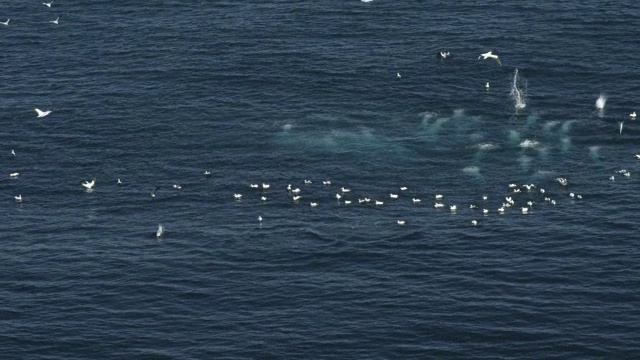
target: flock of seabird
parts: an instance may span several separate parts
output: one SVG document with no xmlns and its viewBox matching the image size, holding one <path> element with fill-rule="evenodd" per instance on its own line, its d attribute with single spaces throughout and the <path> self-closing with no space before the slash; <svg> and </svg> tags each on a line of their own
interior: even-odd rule
<svg viewBox="0 0 640 360">
<path fill-rule="evenodd" d="M 553 206 L 558 202 L 550 196 L 544 188 L 539 188 L 534 184 L 523 184 L 509 183 L 508 188 L 508 195 L 499 196 L 500 206 L 491 210 L 488 204 L 488 196 L 484 195 L 477 201 L 468 203 L 469 210 L 487 216 L 492 212 L 502 215 L 509 209 L 519 207 L 522 214 L 530 214 L 536 203 L 546 203 Z M 412 206 L 421 206 L 422 201 L 420 197 L 403 195 L 408 191 L 408 186 L 399 186 L 397 191 L 388 192 L 388 199 L 381 197 L 374 199 L 368 195 L 351 196 L 351 189 L 343 186 L 332 196 L 334 202 L 342 206 L 368 206 L 383 207 L 387 201 L 402 201 L 403 198 L 410 199 Z M 454 214 L 458 211 L 458 205 L 451 202 L 445 203 L 443 194 L 433 194 L 433 208 L 438 209 L 447 209 Z M 268 199 L 270 184 L 264 183 L 251 183 L 248 188 L 260 191 L 260 202 L 266 203 Z M 301 189 L 288 184 L 285 189 L 293 204 L 299 204 L 303 198 Z M 498 64 L 502 65 L 498 55 L 490 51 L 479 55 L 477 60 L 495 60 Z M 96 177 L 80 183 L 88 193 L 94 191 L 96 184 Z M 452 59 L 451 51 L 440 51 L 435 55 L 442 60 Z M 51 114 L 53 110 L 43 110 L 34 108 L 38 118 L 43 118 Z M 555 179 L 560 188 L 566 189 L 568 185 L 568 180 L 562 176 Z M 564 190 L 563 193 L 573 200 L 582 200 L 582 195 Z M 317 197 L 308 202 L 311 208 L 316 208 L 324 204 Z M 155 235 L 159 239 L 165 235 L 165 227 L 159 223 Z M 244 198 L 242 193 L 233 193 L 233 199 L 241 202 Z M 19 194 L 13 197 L 16 203 L 23 203 L 23 196 Z M 329 188 L 333 185 L 329 179 L 322 181 L 323 187 Z M 624 169 L 616 172 L 626 177 L 630 177 L 630 172 Z M 9 179 L 18 179 L 20 172 L 9 173 Z M 403 219 L 397 219 L 396 224 L 403 227 L 407 222 Z M 311 186 L 313 181 L 305 178 L 303 186 Z M 155 199 L 158 186 L 151 191 L 151 197 Z M 212 172 L 207 170 L 202 174 L 206 177 L 212 177 Z M 636 119 L 636 111 L 629 114 L 631 121 Z M 174 184 L 173 189 L 181 191 L 182 185 Z M 476 218 L 469 223 L 473 226 L 480 224 Z M 59 25 L 59 17 L 48 22 Z M 42 4 L 51 9 L 54 1 Z M 258 220 L 260 224 L 265 220 L 262 215 L 258 215 Z M 529 194 L 523 199 L 518 198 L 518 207 L 515 199 L 523 196 L 519 194 Z M 595 105 L 601 110 L 604 106 L 604 102 L 599 99 L 602 104 Z M 0 24 L 8 27 L 10 18 Z M 119 177 L 116 184 L 120 186 L 124 184 Z M 608 178 L 613 182 L 616 176 L 612 175 Z M 489 91 L 490 85 L 487 81 L 485 88 Z M 11 150 L 12 156 L 16 156 L 15 150 Z M 636 154 L 635 158 L 640 160 L 640 154 Z M 373 0 L 360 0 L 365 3 Z M 624 123 L 620 123 L 620 132 Z M 396 78 L 401 78 L 399 71 Z"/>
<path fill-rule="evenodd" d="M 48 22 L 56 25 L 59 25 L 59 21 L 60 17 L 59 16 L 54 20 Z M 51 8 L 54 2 L 55 1 L 53 1 L 46 3 L 41 3 L 45 6 L 49 8 Z M 0 22 L 1 25 L 9 26 L 9 23 L 11 19 L 10 18 L 3 22 Z"/>
</svg>

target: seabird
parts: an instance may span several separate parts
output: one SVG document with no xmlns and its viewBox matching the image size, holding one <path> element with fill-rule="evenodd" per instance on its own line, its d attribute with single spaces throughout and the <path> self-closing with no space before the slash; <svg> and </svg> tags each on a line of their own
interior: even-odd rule
<svg viewBox="0 0 640 360">
<path fill-rule="evenodd" d="M 44 3 L 42 4 L 50 8 L 52 5 L 54 1 L 52 1 L 48 3 Z"/>
<path fill-rule="evenodd" d="M 18 172 L 14 172 L 16 173 L 11 173 L 9 174 L 10 178 L 14 178 L 14 179 L 18 177 L 21 174 Z"/>
<path fill-rule="evenodd" d="M 623 126 L 624 122 L 620 122 L 619 125 L 619 134 L 621 134 L 623 129 Z"/>
<path fill-rule="evenodd" d="M 399 198 L 398 197 L 398 194 L 391 193 L 389 194 L 390 198 L 395 199 Z"/>
<path fill-rule="evenodd" d="M 267 197 L 266 196 L 262 196 L 261 199 L 261 201 L 266 201 L 267 199 Z"/>
<path fill-rule="evenodd" d="M 443 60 L 447 59 L 451 55 L 449 51 L 439 51 L 436 55 L 439 59 Z"/>
<path fill-rule="evenodd" d="M 400 191 L 406 191 L 407 189 L 407 187 L 405 186 L 401 186 L 400 189 Z"/>
<path fill-rule="evenodd" d="M 436 200 L 441 200 L 443 197 L 444 196 L 440 194 L 436 194 L 435 197 Z"/>
<path fill-rule="evenodd" d="M 242 194 L 236 193 L 233 194 L 233 195 L 236 200 L 241 200 L 242 196 Z"/>
<path fill-rule="evenodd" d="M 397 76 L 397 78 L 400 79 L 401 77 L 401 75 L 398 71 Z"/>
<path fill-rule="evenodd" d="M 496 60 L 501 66 L 501 63 L 498 56 L 494 54 L 492 54 L 492 51 L 489 51 L 489 52 L 481 54 L 480 55 L 478 58 L 478 59 L 482 59 L 481 58 L 485 60 L 488 59 L 492 59 Z"/>
<path fill-rule="evenodd" d="M 347 193 L 351 191 L 351 190 L 347 188 L 341 187 L 341 191 L 344 193 Z"/>
<path fill-rule="evenodd" d="M 503 206 L 497 209 L 497 211 L 498 213 L 503 214 L 505 210 L 505 207 Z"/>
<path fill-rule="evenodd" d="M 376 200 L 375 203 L 375 205 L 383 205 L 384 203 L 385 202 L 381 201 Z"/>
<path fill-rule="evenodd" d="M 610 181 L 615 181 L 615 178 L 612 174 L 609 178 Z"/>
<path fill-rule="evenodd" d="M 265 190 L 270 188 L 270 184 L 262 183 L 262 188 L 265 189 Z"/>
<path fill-rule="evenodd" d="M 211 172 L 207 170 L 204 171 L 204 175 L 205 177 L 209 177 L 211 176 Z"/>
<path fill-rule="evenodd" d="M 117 179 L 117 184 L 120 185 L 122 185 L 123 184 L 120 178 Z"/>
<path fill-rule="evenodd" d="M 560 177 L 555 179 L 558 181 L 560 185 L 565 186 L 569 183 L 568 182 L 566 178 L 564 178 Z"/>
<path fill-rule="evenodd" d="M 488 82 L 486 82 L 485 87 L 486 90 L 489 90 L 490 88 L 490 83 Z"/>
<path fill-rule="evenodd" d="M 635 155 L 636 159 L 640 159 L 640 154 L 637 154 Z"/>
<path fill-rule="evenodd" d="M 345 200 L 344 203 L 346 205 L 348 205 L 352 203 L 352 201 L 350 200 Z"/>
<path fill-rule="evenodd" d="M 521 210 L 523 214 L 527 214 L 529 209 L 530 208 L 524 207 L 522 207 Z"/>
<path fill-rule="evenodd" d="M 4 22 L 0 22 L 0 24 L 8 26 L 9 24 L 10 19 L 8 19 Z"/>
<path fill-rule="evenodd" d="M 58 25 L 59 23 L 59 17 L 57 17 L 56 20 L 50 21 L 50 23 Z"/>
<path fill-rule="evenodd" d="M 154 187 L 154 188 L 151 192 L 150 194 L 152 198 L 155 198 L 156 196 L 156 191 L 160 188 L 158 187 Z"/>
<path fill-rule="evenodd" d="M 45 111 L 43 111 L 37 108 L 34 109 L 34 111 L 39 115 L 36 117 L 41 118 L 47 116 L 52 112 L 51 110 Z"/>
<path fill-rule="evenodd" d="M 455 205 L 450 205 L 450 210 L 451 212 L 455 212 L 457 210 L 457 206 Z"/>
<path fill-rule="evenodd" d="M 160 238 L 164 235 L 165 229 L 163 225 L 159 224 L 158 223 L 158 228 L 156 232 L 156 238 Z"/>
<path fill-rule="evenodd" d="M 483 214 L 488 214 L 489 212 L 489 210 L 487 209 L 483 209 Z"/>
<path fill-rule="evenodd" d="M 177 190 L 181 190 L 182 188 L 182 186 L 178 184 L 174 184 L 173 187 L 173 188 Z"/>
<path fill-rule="evenodd" d="M 633 121 L 636 117 L 636 113 L 635 111 L 631 113 L 630 112 L 629 116 Z"/>
<path fill-rule="evenodd" d="M 259 184 L 250 184 L 251 189 L 252 188 L 257 188 L 255 189 L 259 188 Z"/>
<path fill-rule="evenodd" d="M 295 195 L 297 196 L 293 196 L 292 199 L 294 202 L 298 201 L 301 197 L 300 195 Z"/>
<path fill-rule="evenodd" d="M 310 206 L 313 207 L 317 207 L 318 205 L 318 203 L 316 202 L 310 202 Z"/>
<path fill-rule="evenodd" d="M 298 194 L 302 191 L 298 188 L 296 188 L 289 191 L 294 194 Z"/>
<path fill-rule="evenodd" d="M 434 206 L 434 208 L 443 208 L 444 206 L 444 204 L 440 203 L 435 203 Z"/>
<path fill-rule="evenodd" d="M 471 223 L 471 225 L 476 226 L 478 224 L 477 220 L 472 220 Z"/>
<path fill-rule="evenodd" d="M 323 183 L 323 185 L 331 185 L 331 181 L 327 180 L 325 180 L 321 183 Z"/>
<path fill-rule="evenodd" d="M 88 190 L 92 190 L 94 188 L 96 179 L 94 176 L 91 181 L 84 181 L 82 184 L 82 186 L 86 188 Z"/>
<path fill-rule="evenodd" d="M 261 215 L 258 216 L 258 221 L 261 222 L 262 222 L 263 219 Z"/>
<path fill-rule="evenodd" d="M 397 220 L 397 224 L 400 225 L 405 225 L 406 223 L 406 221 L 404 220 Z"/>
<path fill-rule="evenodd" d="M 21 203 L 22 201 L 22 197 L 20 193 L 18 196 L 14 196 L 14 198 L 17 203 Z"/>
<path fill-rule="evenodd" d="M 421 202 L 421 199 L 417 198 L 412 198 L 412 202 L 415 204 L 417 204 Z"/>
<path fill-rule="evenodd" d="M 312 181 L 310 180 L 305 179 L 304 182 L 304 184 L 312 184 Z"/>
<path fill-rule="evenodd" d="M 488 198 L 488 196 L 487 195 L 483 195 L 482 198 L 485 202 Z"/>
<path fill-rule="evenodd" d="M 341 199 L 342 195 L 341 196 L 338 192 L 337 194 L 336 192 L 335 197 L 338 201 L 339 200 Z"/>
<path fill-rule="evenodd" d="M 11 150 L 11 154 L 14 156 L 16 156 L 16 154 L 14 150 Z"/>
</svg>

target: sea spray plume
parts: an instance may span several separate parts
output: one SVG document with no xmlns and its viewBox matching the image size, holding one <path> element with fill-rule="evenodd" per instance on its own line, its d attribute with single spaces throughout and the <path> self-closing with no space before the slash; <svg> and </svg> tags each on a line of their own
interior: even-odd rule
<svg viewBox="0 0 640 360">
<path fill-rule="evenodd" d="M 604 108 L 606 104 L 607 98 L 604 94 L 600 94 L 599 98 L 596 100 L 596 104 L 595 105 L 598 110 L 602 111 Z"/>
<path fill-rule="evenodd" d="M 517 67 L 514 72 L 514 74 L 510 94 L 514 102 L 514 106 L 516 110 L 524 109 L 526 107 L 525 96 L 526 95 L 518 85 L 519 80 Z"/>
</svg>

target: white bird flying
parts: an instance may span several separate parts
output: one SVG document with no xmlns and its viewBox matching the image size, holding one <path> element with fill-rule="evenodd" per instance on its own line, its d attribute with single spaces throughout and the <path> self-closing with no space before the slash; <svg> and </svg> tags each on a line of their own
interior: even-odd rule
<svg viewBox="0 0 640 360">
<path fill-rule="evenodd" d="M 90 190 L 94 188 L 96 179 L 97 178 L 93 177 L 92 181 L 84 181 L 82 184 L 82 186 L 86 188 L 88 190 Z"/>
<path fill-rule="evenodd" d="M 44 3 L 42 4 L 50 8 L 52 5 L 54 1 L 52 1 L 48 3 Z"/>
<path fill-rule="evenodd" d="M 0 22 L 0 24 L 7 26 L 9 25 L 9 23 L 10 19 L 8 19 L 4 22 Z"/>
<path fill-rule="evenodd" d="M 34 111 L 39 115 L 36 117 L 40 118 L 48 116 L 52 111 L 51 110 L 45 111 L 43 111 L 37 108 L 34 109 Z"/>
<path fill-rule="evenodd" d="M 163 237 L 164 233 L 165 233 L 165 229 L 163 225 L 159 224 L 158 223 L 158 228 L 156 232 L 156 238 L 160 238 Z"/>
<path fill-rule="evenodd" d="M 58 25 L 59 23 L 59 17 L 57 17 L 56 20 L 50 21 L 50 23 Z"/>
<path fill-rule="evenodd" d="M 488 59 L 492 59 L 496 60 L 501 66 L 501 63 L 498 56 L 494 54 L 492 54 L 492 51 L 489 51 L 489 52 L 481 54 L 480 55 L 478 58 L 479 59 L 481 58 L 485 60 Z"/>
</svg>

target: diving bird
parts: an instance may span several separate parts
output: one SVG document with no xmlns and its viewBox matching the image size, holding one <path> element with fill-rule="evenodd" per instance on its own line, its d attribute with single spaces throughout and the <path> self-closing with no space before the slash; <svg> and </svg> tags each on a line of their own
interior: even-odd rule
<svg viewBox="0 0 640 360">
<path fill-rule="evenodd" d="M 485 60 L 488 59 L 493 59 L 495 60 L 501 65 L 498 55 L 492 54 L 492 51 L 489 51 L 489 52 L 481 54 L 480 55 L 478 58 L 479 59 L 481 58 Z"/>
<path fill-rule="evenodd" d="M 623 126 L 624 122 L 620 122 L 619 125 L 619 134 L 621 134 L 623 129 Z"/>
<path fill-rule="evenodd" d="M 4 22 L 0 22 L 0 24 L 7 26 L 9 25 L 9 23 L 10 19 L 8 19 Z"/>
<path fill-rule="evenodd" d="M 52 1 L 48 3 L 44 3 L 42 4 L 50 8 L 52 5 L 54 1 Z"/>
<path fill-rule="evenodd" d="M 34 109 L 38 116 L 36 117 L 40 118 L 48 116 L 52 111 L 51 110 L 45 111 L 43 111 L 37 108 Z"/>
<path fill-rule="evenodd" d="M 150 196 L 151 194 L 151 198 L 155 198 L 156 196 L 156 191 L 160 188 L 158 187 L 153 187 L 155 188 L 151 191 Z"/>
<path fill-rule="evenodd" d="M 59 17 L 57 17 L 56 20 L 50 21 L 49 21 L 50 23 L 58 25 L 59 23 Z"/>
<path fill-rule="evenodd" d="M 160 238 L 163 237 L 164 233 L 165 233 L 165 229 L 163 225 L 159 224 L 158 223 L 158 228 L 156 232 L 156 238 Z"/>
<path fill-rule="evenodd" d="M 82 186 L 86 188 L 88 190 L 92 190 L 94 188 L 96 179 L 94 176 L 92 179 L 92 181 L 84 181 L 82 184 Z"/>
</svg>

